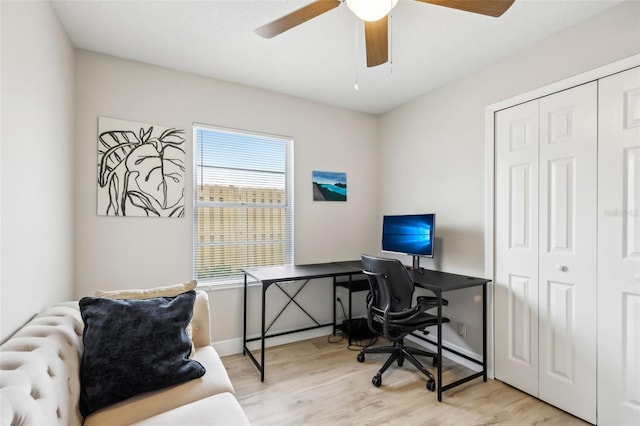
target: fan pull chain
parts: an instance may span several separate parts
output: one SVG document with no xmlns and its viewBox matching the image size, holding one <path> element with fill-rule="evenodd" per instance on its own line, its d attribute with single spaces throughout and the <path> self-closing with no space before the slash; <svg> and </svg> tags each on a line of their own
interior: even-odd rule
<svg viewBox="0 0 640 426">
<path fill-rule="evenodd" d="M 354 89 L 355 91 L 359 91 L 358 80 L 358 36 L 359 20 L 356 16 L 355 21 L 355 41 L 354 60 L 354 64 L 355 80 Z"/>
<path fill-rule="evenodd" d="M 394 19 L 394 15 L 392 11 L 389 14 L 389 52 L 390 74 L 392 74 L 393 70 L 393 35 Z"/>
</svg>

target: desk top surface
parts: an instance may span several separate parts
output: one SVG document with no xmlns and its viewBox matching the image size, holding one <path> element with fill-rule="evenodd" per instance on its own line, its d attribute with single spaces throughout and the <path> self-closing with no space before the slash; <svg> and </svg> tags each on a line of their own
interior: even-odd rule
<svg viewBox="0 0 640 426">
<path fill-rule="evenodd" d="M 428 289 L 434 291 L 442 291 L 442 292 L 459 289 L 477 286 L 485 284 L 492 280 L 482 278 L 455 274 L 446 272 L 424 269 L 418 270 L 408 270 L 409 274 L 414 282 L 416 286 Z"/>
<path fill-rule="evenodd" d="M 360 260 L 332 262 L 301 265 L 288 265 L 242 268 L 246 274 L 266 284 L 282 281 L 301 279 L 310 279 L 348 275 L 362 272 L 362 264 Z M 409 269 L 408 271 L 416 286 L 435 291 L 446 291 L 472 287 L 488 283 L 490 279 L 462 275 L 426 269 L 414 270 Z"/>
<path fill-rule="evenodd" d="M 286 265 L 262 267 L 254 267 L 241 269 L 248 275 L 251 276 L 264 283 L 268 283 L 299 279 L 308 279 L 328 277 L 348 275 L 358 273 L 362 271 L 361 265 L 360 261 L 347 261 L 345 262 L 332 262 L 302 265 Z M 360 263 L 358 268 L 356 262 Z"/>
</svg>

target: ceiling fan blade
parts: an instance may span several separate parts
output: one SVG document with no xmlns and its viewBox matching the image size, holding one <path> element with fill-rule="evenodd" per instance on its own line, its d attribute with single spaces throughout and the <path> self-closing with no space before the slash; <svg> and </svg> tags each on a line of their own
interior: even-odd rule
<svg viewBox="0 0 640 426">
<path fill-rule="evenodd" d="M 499 17 L 513 4 L 515 0 L 415 0 L 422 2 L 451 8 L 474 13 L 495 17 Z"/>
<path fill-rule="evenodd" d="M 330 10 L 340 5 L 341 1 L 339 0 L 317 0 L 312 3 L 267 24 L 255 29 L 255 33 L 265 38 L 271 38 L 297 26 Z"/>
<path fill-rule="evenodd" d="M 386 16 L 381 19 L 373 22 L 365 21 L 365 38 L 367 62 L 367 67 L 373 67 L 384 63 L 388 61 L 388 16 Z"/>
</svg>

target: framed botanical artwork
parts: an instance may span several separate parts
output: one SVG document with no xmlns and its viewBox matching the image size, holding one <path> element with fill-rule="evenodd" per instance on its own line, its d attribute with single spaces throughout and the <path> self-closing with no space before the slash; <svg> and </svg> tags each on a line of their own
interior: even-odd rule
<svg viewBox="0 0 640 426">
<path fill-rule="evenodd" d="M 185 187 L 185 139 L 183 130 L 157 125 L 99 117 L 98 122 L 98 136 L 97 215 L 109 216 L 180 217 L 184 217 Z"/>
<path fill-rule="evenodd" d="M 313 201 L 347 201 L 347 182 L 346 173 L 340 172 L 312 171 L 313 193 Z"/>
</svg>

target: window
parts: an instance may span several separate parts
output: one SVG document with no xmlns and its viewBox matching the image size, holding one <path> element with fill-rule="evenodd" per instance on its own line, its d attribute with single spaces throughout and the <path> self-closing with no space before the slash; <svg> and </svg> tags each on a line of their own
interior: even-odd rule
<svg viewBox="0 0 640 426">
<path fill-rule="evenodd" d="M 194 128 L 194 145 L 195 149 L 193 247 L 194 277 L 200 281 L 233 282 L 244 276 L 241 268 L 245 267 L 293 264 L 292 140 L 283 137 L 250 133 L 196 124 Z"/>
</svg>

